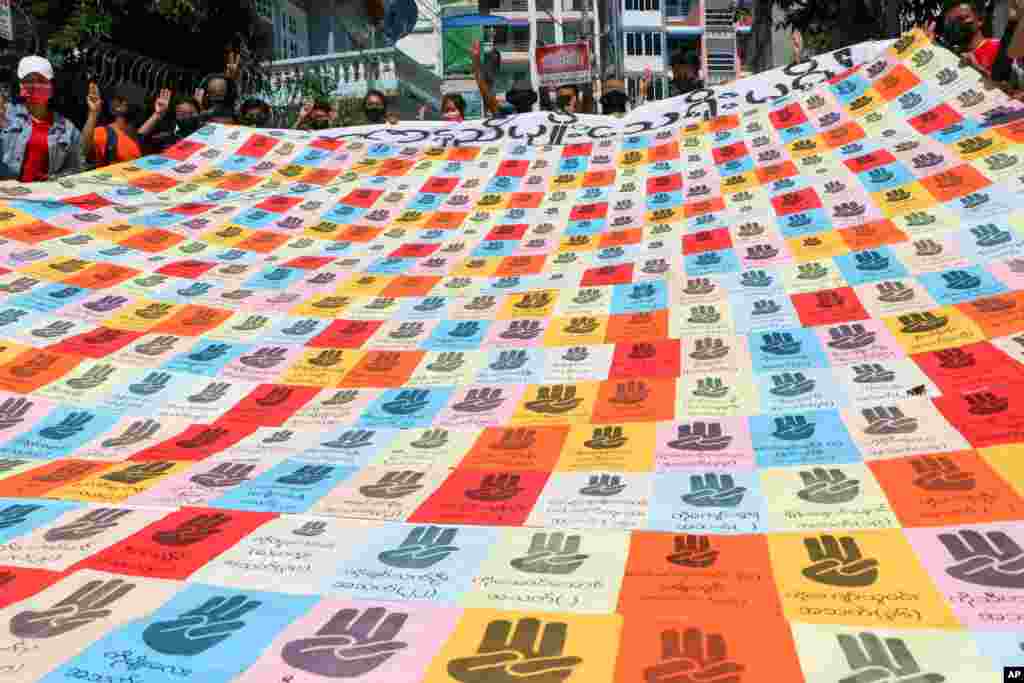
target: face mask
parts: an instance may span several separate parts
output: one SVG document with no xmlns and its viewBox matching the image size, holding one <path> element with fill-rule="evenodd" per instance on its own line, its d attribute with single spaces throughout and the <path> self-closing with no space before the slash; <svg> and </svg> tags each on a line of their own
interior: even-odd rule
<svg viewBox="0 0 1024 683">
<path fill-rule="evenodd" d="M 210 108 L 215 108 L 219 107 L 224 104 L 226 98 L 221 95 L 207 95 L 206 99 L 207 103 Z"/>
<path fill-rule="evenodd" d="M 516 111 L 521 113 L 531 111 L 534 103 L 535 99 L 528 94 L 526 95 L 517 95 L 512 98 L 506 98 Z"/>
<path fill-rule="evenodd" d="M 46 104 L 50 99 L 53 91 L 52 84 L 48 83 L 22 83 L 20 89 L 20 94 L 23 99 L 30 104 L 39 105 Z"/>
<path fill-rule="evenodd" d="M 252 114 L 248 114 L 241 117 L 241 124 L 251 127 L 262 127 L 266 126 L 269 120 L 265 114 L 259 113 Z"/>
<path fill-rule="evenodd" d="M 444 112 L 443 117 L 446 120 L 454 122 L 458 122 L 463 120 L 462 115 L 456 110 L 452 110 L 450 111 Z"/>
<path fill-rule="evenodd" d="M 330 127 L 330 121 L 323 119 L 319 119 L 310 121 L 310 128 L 314 130 L 322 130 L 326 129 Z"/>
<path fill-rule="evenodd" d="M 563 95 L 562 96 L 558 96 L 556 101 L 559 109 L 563 110 L 567 110 L 572 102 L 573 96 Z"/>
<path fill-rule="evenodd" d="M 177 118 L 177 127 L 180 134 L 187 136 L 197 131 L 201 126 L 201 117 L 197 115 Z"/>
<path fill-rule="evenodd" d="M 615 92 L 614 93 L 610 93 L 602 97 L 601 104 L 606 113 L 612 113 L 626 110 L 625 109 L 627 99 L 625 95 L 621 93 Z"/>
<path fill-rule="evenodd" d="M 385 119 L 385 110 L 383 107 L 367 106 L 364 110 L 367 120 L 371 123 L 382 123 Z"/>
<path fill-rule="evenodd" d="M 947 23 L 944 32 L 944 38 L 951 47 L 960 48 L 966 48 L 976 33 L 976 28 L 973 23 L 963 19 L 956 19 Z"/>
</svg>

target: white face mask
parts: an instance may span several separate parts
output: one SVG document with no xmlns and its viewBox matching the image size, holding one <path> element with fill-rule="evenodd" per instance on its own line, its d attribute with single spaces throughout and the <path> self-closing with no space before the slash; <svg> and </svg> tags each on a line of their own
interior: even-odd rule
<svg viewBox="0 0 1024 683">
<path fill-rule="evenodd" d="M 443 113 L 443 118 L 450 121 L 458 121 L 462 118 L 460 113 L 456 110 L 450 110 Z"/>
</svg>

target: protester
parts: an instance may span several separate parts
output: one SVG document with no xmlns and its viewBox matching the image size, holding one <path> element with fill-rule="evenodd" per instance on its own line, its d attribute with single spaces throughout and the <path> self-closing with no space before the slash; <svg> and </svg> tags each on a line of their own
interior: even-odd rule
<svg viewBox="0 0 1024 683">
<path fill-rule="evenodd" d="M 673 57 L 671 63 L 673 78 L 670 84 L 673 96 L 683 95 L 704 88 L 704 82 L 699 78 L 700 60 L 696 51 L 686 52 L 679 51 Z"/>
<path fill-rule="evenodd" d="M 985 37 L 983 33 L 983 20 L 973 1 L 955 0 L 948 0 L 941 16 L 941 31 L 938 37 L 947 48 L 966 57 L 987 76 L 991 76 L 993 67 L 1000 50 L 1000 40 Z M 930 38 L 936 39 L 936 23 L 931 23 L 924 29 Z"/>
<path fill-rule="evenodd" d="M 3 128 L 0 132 L 0 175 L 4 179 L 15 179 L 25 182 L 43 181 L 58 175 L 79 172 L 83 166 L 80 132 L 71 121 L 52 109 L 50 105 L 53 94 L 53 68 L 49 61 L 39 56 L 29 56 L 20 60 L 17 69 L 19 89 L 14 101 L 0 112 Z"/>
<path fill-rule="evenodd" d="M 383 93 L 377 90 L 369 90 L 364 98 L 363 105 L 364 114 L 367 120 L 371 124 L 382 124 L 386 122 L 387 108 L 386 98 Z"/>
<path fill-rule="evenodd" d="M 464 98 L 459 93 L 450 93 L 443 96 L 441 102 L 441 107 L 442 117 L 447 121 L 455 123 L 464 121 L 466 105 Z"/>
<path fill-rule="evenodd" d="M 270 126 L 272 112 L 270 106 L 264 101 L 258 98 L 250 97 L 242 103 L 240 110 L 239 122 L 243 125 L 256 128 L 265 128 Z"/>
<path fill-rule="evenodd" d="M 295 127 L 301 130 L 322 130 L 330 128 L 335 125 L 336 111 L 330 102 L 325 99 L 310 99 L 305 102 L 299 114 Z"/>
<path fill-rule="evenodd" d="M 563 113 L 573 114 L 578 113 L 580 106 L 580 97 L 579 88 L 574 84 L 566 84 L 558 87 L 556 97 L 556 106 L 557 110 Z"/>
<path fill-rule="evenodd" d="M 94 163 L 97 167 L 134 160 L 152 151 L 151 136 L 162 120 L 169 106 L 171 94 L 170 90 L 163 89 L 154 104 L 154 112 L 139 128 L 135 127 L 140 116 L 141 106 L 136 101 L 138 95 L 131 86 L 123 86 L 116 89 L 109 102 L 109 124 L 101 127 L 96 126 L 102 107 L 102 99 L 97 84 L 90 83 L 87 99 L 89 114 L 82 132 L 83 155 L 86 160 Z"/>
<path fill-rule="evenodd" d="M 626 90 L 625 83 L 620 79 L 608 79 L 605 82 L 601 99 L 602 114 L 620 118 L 624 117 L 627 112 L 627 108 L 628 96 Z"/>
<path fill-rule="evenodd" d="M 195 93 L 195 100 L 199 103 L 203 117 L 208 121 L 218 123 L 232 124 L 236 121 L 234 112 L 238 95 L 236 81 L 223 73 L 217 73 L 207 77 Z"/>
</svg>

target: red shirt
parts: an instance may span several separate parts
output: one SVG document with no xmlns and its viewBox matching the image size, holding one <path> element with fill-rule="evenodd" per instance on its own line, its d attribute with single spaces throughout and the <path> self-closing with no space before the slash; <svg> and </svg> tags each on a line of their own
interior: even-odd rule
<svg viewBox="0 0 1024 683">
<path fill-rule="evenodd" d="M 990 74 L 998 53 L 1000 45 L 999 39 L 986 39 L 973 51 L 972 55 L 979 66 Z"/>
<path fill-rule="evenodd" d="M 49 155 L 48 134 L 53 119 L 38 121 L 32 118 L 32 132 L 25 151 L 20 182 L 34 182 L 46 180 L 48 176 L 49 166 Z"/>
</svg>

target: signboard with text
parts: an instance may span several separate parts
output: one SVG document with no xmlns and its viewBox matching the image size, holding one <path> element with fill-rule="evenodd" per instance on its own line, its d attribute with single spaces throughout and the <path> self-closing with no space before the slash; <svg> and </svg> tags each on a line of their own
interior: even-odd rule
<svg viewBox="0 0 1024 683">
<path fill-rule="evenodd" d="M 536 52 L 536 61 L 541 87 L 555 87 L 568 84 L 586 83 L 590 81 L 590 63 L 589 46 L 585 42 L 574 43 L 537 47 Z"/>
<path fill-rule="evenodd" d="M 13 41 L 13 26 L 11 6 L 10 0 L 0 0 L 0 37 L 9 41 Z"/>
</svg>

